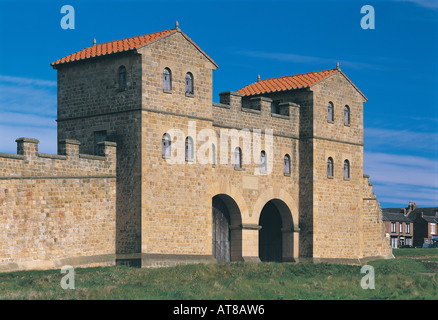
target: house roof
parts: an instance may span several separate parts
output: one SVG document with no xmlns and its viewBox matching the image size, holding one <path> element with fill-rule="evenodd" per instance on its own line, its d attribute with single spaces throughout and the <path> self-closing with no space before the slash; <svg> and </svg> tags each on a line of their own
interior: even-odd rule
<svg viewBox="0 0 438 320">
<path fill-rule="evenodd" d="M 401 222 L 413 222 L 412 220 L 407 217 L 403 214 L 398 212 L 383 212 L 382 220 L 384 221 Z"/>
<path fill-rule="evenodd" d="M 126 38 L 93 45 L 77 52 L 66 56 L 51 63 L 51 67 L 55 68 L 60 65 L 76 61 L 84 60 L 127 51 L 136 50 L 159 39 L 178 32 L 190 42 L 208 59 L 217 67 L 218 67 L 216 63 L 192 41 L 188 36 L 181 32 L 179 28 L 176 28 L 143 35 Z"/>
<path fill-rule="evenodd" d="M 427 216 L 434 216 L 438 218 L 438 214 L 437 216 L 438 211 L 438 207 L 428 207 L 424 208 L 417 208 L 411 212 L 414 213 L 420 213 L 421 215 L 422 211 L 424 215 Z"/>
<path fill-rule="evenodd" d="M 237 91 L 244 96 L 250 96 L 285 91 L 294 89 L 309 88 L 324 79 L 338 72 L 343 75 L 352 86 L 367 100 L 363 93 L 357 88 L 339 68 L 331 69 L 319 71 L 304 73 L 286 76 L 272 78 L 259 80 Z"/>
<path fill-rule="evenodd" d="M 423 214 L 423 216 L 426 217 L 432 217 L 436 219 L 438 219 L 438 207 L 427 207 L 425 208 L 417 208 L 412 211 L 409 213 L 409 217 L 412 219 L 416 219 L 417 217 L 421 217 L 422 212 Z"/>
<path fill-rule="evenodd" d="M 421 217 L 427 222 L 432 223 L 438 223 L 438 219 L 434 217 L 430 216 L 423 215 L 425 216 Z"/>
</svg>

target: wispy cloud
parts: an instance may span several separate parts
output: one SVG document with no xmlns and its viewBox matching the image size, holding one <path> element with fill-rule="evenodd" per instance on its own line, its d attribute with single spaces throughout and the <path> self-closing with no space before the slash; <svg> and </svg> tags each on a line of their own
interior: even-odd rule
<svg viewBox="0 0 438 320">
<path fill-rule="evenodd" d="M 0 75 L 0 152 L 15 153 L 16 149 L 15 139 L 19 137 L 25 137 L 36 138 L 40 140 L 40 150 L 49 153 L 57 153 L 56 141 L 57 131 L 55 122 L 57 111 L 56 82 L 47 80 Z"/>
<path fill-rule="evenodd" d="M 15 141 L 17 138 L 22 137 L 36 138 L 40 141 L 39 146 L 39 151 L 41 152 L 55 154 L 57 153 L 57 129 L 52 127 L 53 128 L 47 128 L 27 126 L 14 126 L 0 125 L 0 152 L 7 153 L 11 153 L 15 154 L 17 151 L 17 145 Z"/>
<path fill-rule="evenodd" d="M 403 205 L 409 201 L 416 201 L 420 206 L 429 205 L 438 205 L 438 160 L 412 155 L 393 154 L 372 152 L 365 152 L 364 157 L 364 172 L 370 174 L 370 179 L 375 185 L 374 190 L 380 202 L 397 203 Z"/>
<path fill-rule="evenodd" d="M 373 150 L 384 148 L 398 149 L 403 150 L 406 152 L 421 151 L 425 151 L 430 152 L 437 149 L 438 143 L 438 131 L 432 132 L 417 132 L 410 128 L 408 129 L 397 130 L 381 128 L 367 128 L 364 131 L 365 144 Z"/>
<path fill-rule="evenodd" d="M 244 56 L 286 62 L 310 64 L 319 64 L 330 65 L 334 67 L 338 61 L 341 67 L 343 66 L 354 69 L 368 69 L 381 70 L 385 69 L 381 66 L 376 64 L 356 61 L 351 61 L 339 59 L 302 55 L 287 53 L 272 52 L 252 51 L 238 51 L 235 53 Z"/>
<path fill-rule="evenodd" d="M 0 75 L 0 82 L 16 84 L 21 86 L 26 85 L 30 85 L 48 87 L 56 87 L 57 84 L 56 81 L 44 80 L 31 78 L 17 77 L 2 75 Z"/>
<path fill-rule="evenodd" d="M 31 86 L 32 85 L 13 85 L 0 83 L 0 112 L 11 112 L 44 115 L 49 115 L 56 116 L 56 104 L 57 100 L 56 95 L 56 89 L 52 88 Z"/>
<path fill-rule="evenodd" d="M 434 9 L 434 10 L 438 9 L 438 1 L 436 0 L 396 0 L 394 1 L 401 2 L 408 2 L 413 3 L 421 7 L 427 8 L 430 9 Z"/>
</svg>

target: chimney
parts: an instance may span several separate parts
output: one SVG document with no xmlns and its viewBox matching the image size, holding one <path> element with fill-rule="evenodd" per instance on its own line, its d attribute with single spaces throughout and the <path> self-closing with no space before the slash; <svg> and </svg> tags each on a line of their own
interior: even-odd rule
<svg viewBox="0 0 438 320">
<path fill-rule="evenodd" d="M 406 208 L 401 208 L 401 212 L 404 213 L 402 214 L 406 216 L 407 212 L 406 213 Z"/>
</svg>

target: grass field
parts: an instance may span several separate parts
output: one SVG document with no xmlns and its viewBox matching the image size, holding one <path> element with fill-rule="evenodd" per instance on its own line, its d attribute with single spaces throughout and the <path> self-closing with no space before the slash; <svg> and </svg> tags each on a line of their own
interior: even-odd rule
<svg viewBox="0 0 438 320">
<path fill-rule="evenodd" d="M 75 289 L 61 289 L 61 280 L 65 275 L 58 270 L 42 271 L 24 271 L 0 274 L 0 299 L 156 299 L 165 300 L 182 299 L 225 299 L 242 300 L 317 299 L 438 299 L 438 275 L 424 266 L 421 260 L 438 260 L 438 249 L 398 249 L 393 251 L 397 259 L 372 261 L 368 264 L 374 267 L 375 281 L 375 289 L 362 289 L 361 280 L 365 275 L 359 266 L 319 263 L 321 264 L 303 263 L 289 264 L 267 263 L 251 264 L 239 263 L 179 266 L 163 268 L 145 268 L 141 269 L 122 267 L 80 268 L 75 269 Z"/>
</svg>

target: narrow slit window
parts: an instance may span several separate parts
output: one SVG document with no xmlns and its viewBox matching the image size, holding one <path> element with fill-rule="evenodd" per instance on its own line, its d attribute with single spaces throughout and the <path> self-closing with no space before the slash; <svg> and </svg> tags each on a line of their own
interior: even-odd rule
<svg viewBox="0 0 438 320">
<path fill-rule="evenodd" d="M 348 160 L 345 160 L 344 163 L 344 177 L 345 179 L 349 179 L 350 177 L 350 164 Z"/>
<path fill-rule="evenodd" d="M 212 165 L 215 166 L 216 164 L 216 148 L 215 144 L 212 144 Z"/>
<path fill-rule="evenodd" d="M 171 139 L 169 134 L 167 133 L 165 133 L 162 138 L 162 156 L 167 158 L 171 156 Z"/>
<path fill-rule="evenodd" d="M 190 72 L 186 74 L 185 79 L 185 93 L 191 95 L 195 94 L 194 93 L 193 80 L 193 76 Z"/>
<path fill-rule="evenodd" d="M 236 147 L 234 153 L 234 167 L 237 168 L 241 168 L 242 166 L 241 162 L 242 160 L 242 152 L 240 147 Z"/>
<path fill-rule="evenodd" d="M 332 176 L 333 178 L 333 160 L 330 156 L 327 161 L 327 176 L 331 178 Z"/>
<path fill-rule="evenodd" d="M 327 112 L 327 120 L 331 122 L 335 121 L 334 120 L 334 107 L 332 102 L 330 102 L 328 103 Z"/>
<path fill-rule="evenodd" d="M 165 68 L 163 72 L 163 89 L 169 91 L 173 90 L 172 89 L 172 82 L 171 71 L 169 68 Z"/>
<path fill-rule="evenodd" d="M 284 174 L 289 175 L 291 171 L 290 158 L 290 157 L 287 153 L 284 158 Z"/>
<path fill-rule="evenodd" d="M 120 90 L 124 90 L 126 87 L 126 70 L 125 66 L 120 66 L 119 69 L 119 88 Z"/>
<path fill-rule="evenodd" d="M 350 125 L 350 109 L 348 105 L 347 104 L 344 108 L 344 125 Z"/>
<path fill-rule="evenodd" d="M 266 152 L 265 151 L 261 151 L 260 156 L 260 170 L 262 173 L 266 173 L 267 169 L 267 168 Z"/>
<path fill-rule="evenodd" d="M 189 161 L 193 160 L 194 152 L 194 148 L 192 136 L 191 138 L 190 136 L 186 138 L 185 145 L 185 158 L 188 162 Z"/>
</svg>

